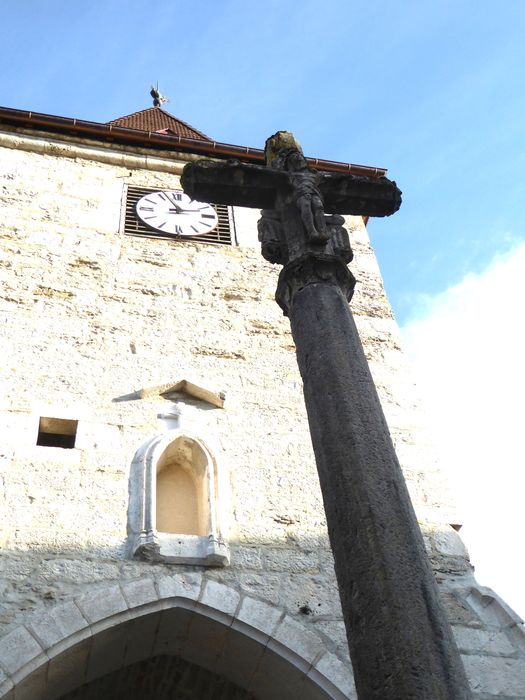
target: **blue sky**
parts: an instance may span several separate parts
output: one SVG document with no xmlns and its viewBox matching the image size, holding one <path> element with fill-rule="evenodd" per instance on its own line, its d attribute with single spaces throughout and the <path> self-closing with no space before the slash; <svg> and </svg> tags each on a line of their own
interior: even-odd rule
<svg viewBox="0 0 525 700">
<path fill-rule="evenodd" d="M 148 87 L 158 79 L 161 90 L 172 99 L 167 109 L 219 141 L 258 147 L 277 129 L 292 130 L 308 155 L 387 168 L 405 194 L 402 208 L 393 218 L 371 221 L 369 230 L 383 273 L 388 293 L 428 395 L 429 406 L 448 424 L 446 459 L 453 463 L 452 453 L 475 459 L 465 447 L 479 435 L 479 425 L 469 419 L 482 401 L 491 420 L 483 438 L 514 447 L 522 462 L 509 471 L 497 498 L 504 509 L 506 494 L 522 492 L 523 457 L 517 434 L 511 438 L 506 427 L 521 408 L 515 388 L 522 362 L 505 349 L 524 349 L 518 302 L 524 296 L 519 265 L 512 264 L 524 246 L 525 160 L 524 129 L 525 1 L 443 0 L 434 3 L 411 0 L 315 0 L 185 0 L 72 2 L 64 0 L 3 0 L 2 11 L 0 105 L 104 122 L 151 105 Z M 479 530 L 490 511 L 496 555 L 502 538 L 516 537 L 523 529 L 519 519 L 496 530 L 500 517 L 494 511 L 494 494 L 487 476 L 484 487 L 475 481 Z M 503 355 L 507 371 L 497 386 L 509 386 L 507 393 L 494 395 L 496 384 L 477 396 L 472 383 L 463 385 L 460 361 L 474 370 L 478 388 L 502 369 L 494 364 Z M 501 582 L 524 579 L 523 562 L 519 559 L 520 570 L 497 565 Z M 453 438 L 448 402 L 463 408 L 455 420 L 466 428 Z M 512 602 L 525 616 L 525 598 L 517 596 Z M 493 331 L 495 317 L 503 314 L 507 324 Z M 471 326 L 485 334 L 462 333 Z M 427 379 L 440 376 L 439 388 Z M 472 499 L 467 480 L 464 498 Z M 453 346 L 466 351 L 450 355 Z M 474 544 L 477 558 L 484 547 Z M 464 473 L 473 477 L 472 463 Z"/>
<path fill-rule="evenodd" d="M 407 0 L 400 4 L 387 0 L 353 1 L 270 0 L 253 3 L 242 0 L 196 1 L 161 0 L 153 4 L 136 0 L 77 3 L 55 0 L 3 3 L 2 78 L 0 82 L 0 105 L 103 121 L 149 106 L 148 87 L 155 80 L 172 100 L 167 109 L 220 141 L 260 147 L 277 128 L 293 130 L 308 155 L 385 167 L 404 192 L 404 206 L 392 220 L 372 222 L 370 230 L 399 322 L 413 317 L 415 296 L 442 291 L 471 271 L 479 271 L 497 254 L 524 238 L 521 203 L 525 198 L 525 154 L 520 138 L 522 126 L 525 5 L 521 0 L 498 3 L 458 0 L 435 3 Z"/>
</svg>

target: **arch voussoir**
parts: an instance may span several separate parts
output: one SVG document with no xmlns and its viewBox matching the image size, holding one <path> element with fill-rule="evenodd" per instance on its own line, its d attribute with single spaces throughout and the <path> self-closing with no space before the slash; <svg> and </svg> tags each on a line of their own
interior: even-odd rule
<svg viewBox="0 0 525 700">
<path fill-rule="evenodd" d="M 52 700 L 93 679 L 142 660 L 164 654 L 180 657 L 227 678 L 258 697 L 272 697 L 270 688 L 277 672 L 284 678 L 283 687 L 291 698 L 352 698 L 353 680 L 348 664 L 326 650 L 324 641 L 317 631 L 288 614 L 280 607 L 245 594 L 237 588 L 204 576 L 201 572 L 181 572 L 165 576 L 136 579 L 94 587 L 73 599 L 29 614 L 25 622 L 0 640 L 0 697 L 15 700 L 34 697 Z M 233 656 L 235 648 L 245 653 L 244 668 L 236 671 Z"/>
</svg>

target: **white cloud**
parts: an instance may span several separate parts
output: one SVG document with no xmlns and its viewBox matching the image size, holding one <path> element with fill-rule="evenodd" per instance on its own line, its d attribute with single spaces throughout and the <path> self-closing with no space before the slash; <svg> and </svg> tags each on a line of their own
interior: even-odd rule
<svg viewBox="0 0 525 700">
<path fill-rule="evenodd" d="M 445 467 L 458 496 L 458 502 L 464 515 L 463 537 L 469 549 L 479 583 L 492 588 L 525 618 L 525 549 L 524 545 L 525 459 L 525 244 L 510 252 L 496 257 L 482 274 L 466 276 L 461 283 L 430 299 L 422 299 L 417 317 L 402 328 L 406 349 L 411 360 L 432 421 L 434 434 Z"/>
</svg>

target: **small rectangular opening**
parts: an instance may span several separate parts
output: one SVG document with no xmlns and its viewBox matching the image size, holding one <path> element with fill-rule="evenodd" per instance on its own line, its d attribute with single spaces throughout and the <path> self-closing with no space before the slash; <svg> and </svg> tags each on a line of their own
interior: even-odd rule
<svg viewBox="0 0 525 700">
<path fill-rule="evenodd" d="M 37 441 L 37 445 L 42 446 L 49 446 L 70 449 L 74 448 L 76 439 L 78 420 L 61 419 L 48 417 L 40 417 Z"/>
</svg>

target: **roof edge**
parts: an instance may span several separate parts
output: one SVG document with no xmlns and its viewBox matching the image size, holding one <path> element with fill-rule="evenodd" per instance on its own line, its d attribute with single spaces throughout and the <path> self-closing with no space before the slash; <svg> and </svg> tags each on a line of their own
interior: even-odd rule
<svg viewBox="0 0 525 700">
<path fill-rule="evenodd" d="M 4 123 L 27 128 L 38 128 L 42 130 L 75 135 L 96 140 L 112 141 L 137 146 L 145 146 L 160 150 L 177 150 L 222 159 L 235 158 L 247 162 L 265 164 L 264 151 L 260 149 L 212 141 L 185 138 L 180 136 L 148 132 L 108 124 L 3 107 L 0 107 L 0 124 Z M 308 157 L 306 157 L 308 164 L 315 169 L 331 172 L 343 172 L 371 177 L 383 177 L 387 174 L 387 169 Z"/>
</svg>

